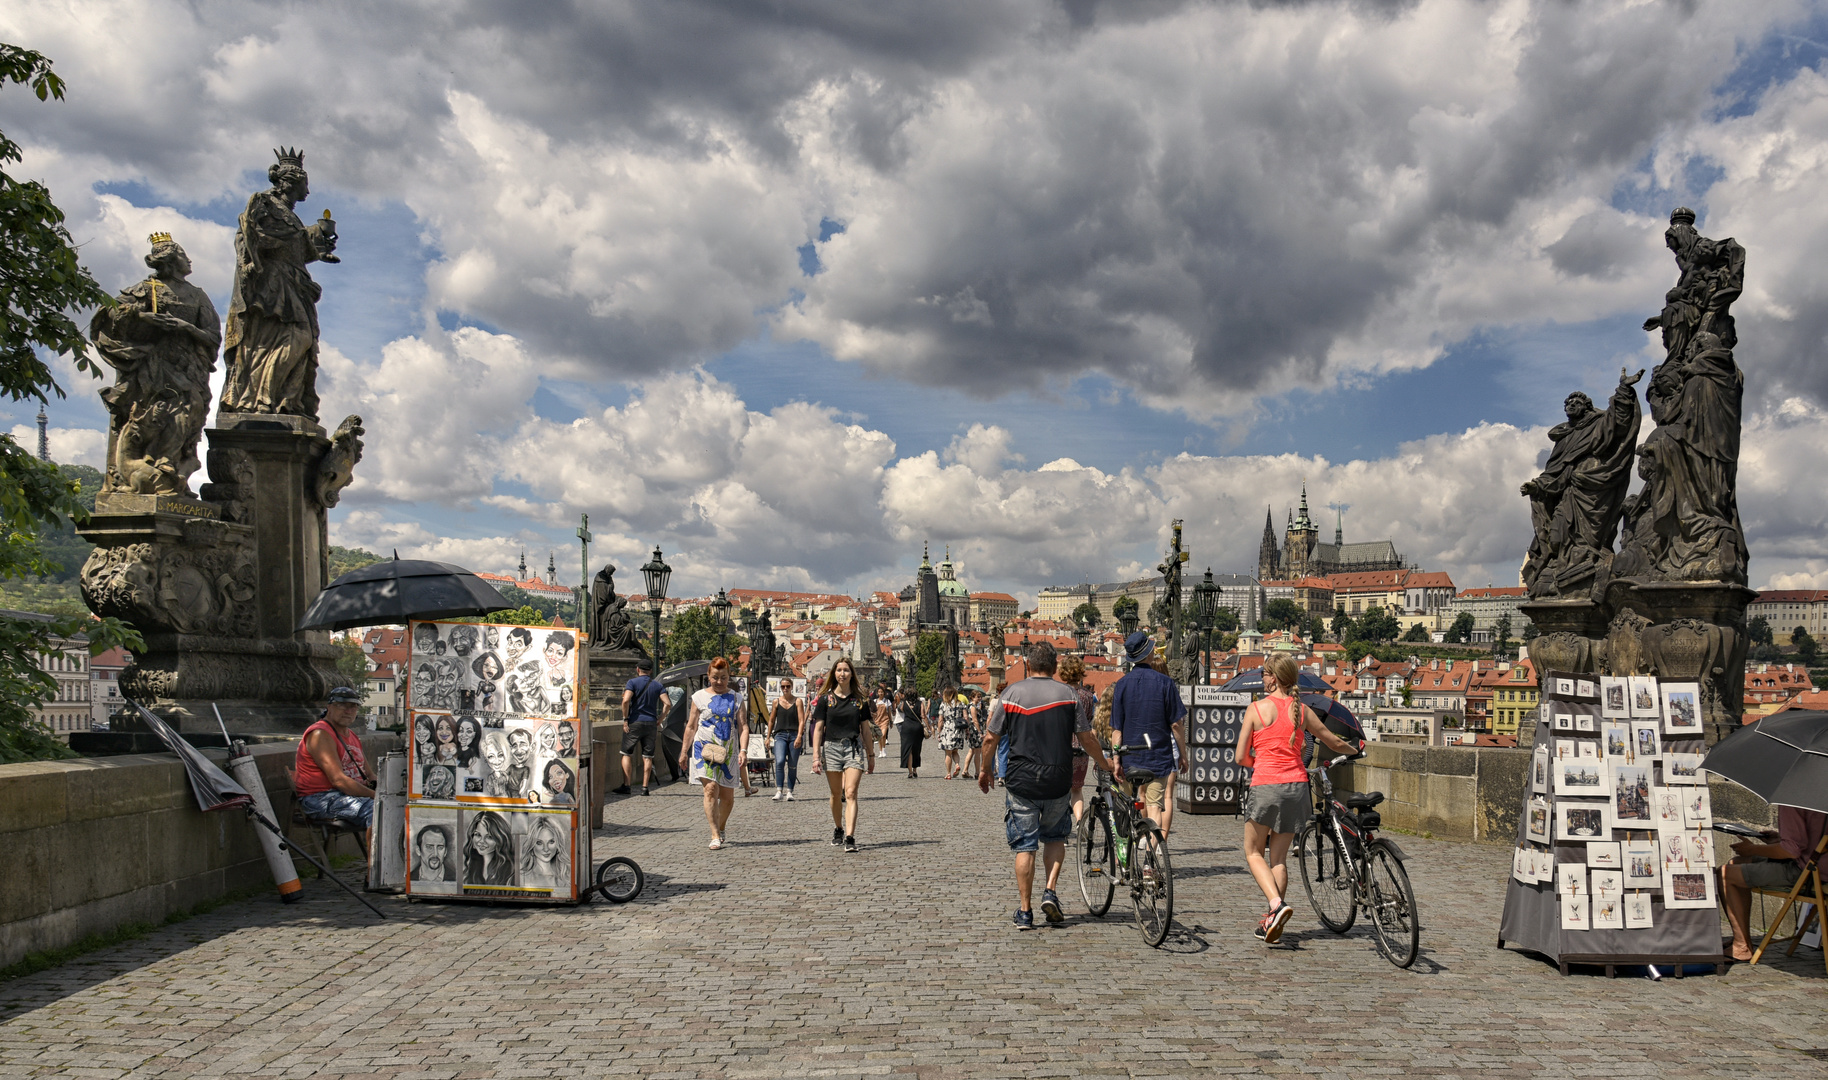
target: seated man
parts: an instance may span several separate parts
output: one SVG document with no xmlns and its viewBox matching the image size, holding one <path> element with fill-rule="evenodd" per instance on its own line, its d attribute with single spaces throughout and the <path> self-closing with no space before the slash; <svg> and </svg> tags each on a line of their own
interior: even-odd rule
<svg viewBox="0 0 1828 1080">
<path fill-rule="evenodd" d="M 362 695 L 352 687 L 338 686 L 330 691 L 324 716 L 306 729 L 295 758 L 295 790 L 306 816 L 315 819 L 335 819 L 355 822 L 368 829 L 372 822 L 374 790 L 366 770 L 364 751 L 353 729 Z"/>
<path fill-rule="evenodd" d="M 1787 892 L 1796 884 L 1828 825 L 1828 816 L 1815 811 L 1779 806 L 1777 844 L 1758 844 L 1746 839 L 1732 844 L 1735 858 L 1720 870 L 1721 891 L 1732 930 L 1731 957 L 1736 960 L 1750 960 L 1754 951 L 1748 936 L 1752 888 Z"/>
</svg>

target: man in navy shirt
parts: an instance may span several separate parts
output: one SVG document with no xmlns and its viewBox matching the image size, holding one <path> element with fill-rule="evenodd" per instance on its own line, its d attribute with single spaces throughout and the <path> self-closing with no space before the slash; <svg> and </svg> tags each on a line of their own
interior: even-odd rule
<svg viewBox="0 0 1828 1080">
<path fill-rule="evenodd" d="M 1114 685 L 1111 720 L 1113 744 L 1146 747 L 1122 756 L 1122 766 L 1147 769 L 1158 778 L 1144 787 L 1142 795 L 1149 817 L 1159 825 L 1165 838 L 1169 833 L 1173 809 L 1173 786 L 1177 771 L 1186 771 L 1188 767 L 1184 721 L 1186 710 L 1175 681 L 1149 664 L 1156 649 L 1152 637 L 1139 629 L 1125 640 L 1126 656 L 1135 667 Z"/>
<path fill-rule="evenodd" d="M 654 664 L 652 658 L 644 657 L 637 662 L 638 676 L 626 683 L 622 703 L 625 730 L 621 749 L 624 783 L 612 791 L 617 794 L 630 794 L 630 782 L 635 774 L 635 754 L 638 749 L 643 766 L 642 795 L 647 796 L 653 780 L 653 757 L 656 747 L 659 722 L 659 703 L 666 688 L 652 675 Z"/>
</svg>

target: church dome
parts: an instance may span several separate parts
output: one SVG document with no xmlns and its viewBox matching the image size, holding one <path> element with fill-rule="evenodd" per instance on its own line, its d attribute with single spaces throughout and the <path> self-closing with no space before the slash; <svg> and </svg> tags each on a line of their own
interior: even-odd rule
<svg viewBox="0 0 1828 1080">
<path fill-rule="evenodd" d="M 963 584 L 955 579 L 942 579 L 939 583 L 939 591 L 942 596 L 951 596 L 968 597 L 968 591 Z"/>
</svg>

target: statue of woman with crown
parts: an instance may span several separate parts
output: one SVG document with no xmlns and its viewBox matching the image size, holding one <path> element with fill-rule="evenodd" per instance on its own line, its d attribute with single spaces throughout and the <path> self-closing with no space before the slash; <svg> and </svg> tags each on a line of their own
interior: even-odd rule
<svg viewBox="0 0 1828 1080">
<path fill-rule="evenodd" d="M 316 305 L 322 290 L 305 269 L 313 261 L 335 262 L 336 227 L 326 210 L 323 219 L 306 226 L 293 209 L 310 195 L 301 150 L 280 148 L 268 173 L 273 188 L 252 195 L 240 219 L 235 241 L 236 267 L 223 351 L 228 371 L 220 402 L 221 412 L 290 414 L 317 421 L 318 398 L 315 389 L 319 332 Z"/>
</svg>

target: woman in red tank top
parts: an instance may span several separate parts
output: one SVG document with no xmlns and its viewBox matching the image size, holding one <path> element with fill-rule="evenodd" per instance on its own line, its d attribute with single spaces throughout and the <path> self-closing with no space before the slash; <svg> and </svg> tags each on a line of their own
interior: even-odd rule
<svg viewBox="0 0 1828 1080">
<path fill-rule="evenodd" d="M 1356 752 L 1326 729 L 1317 716 L 1295 696 L 1299 669 L 1292 658 L 1284 654 L 1267 658 L 1263 668 L 1265 698 L 1248 709 L 1239 735 L 1238 762 L 1253 771 L 1245 809 L 1245 849 L 1248 866 L 1269 905 L 1254 934 L 1269 944 L 1278 942 L 1292 911 L 1285 898 L 1288 882 L 1286 858 L 1294 837 L 1313 812 L 1307 771 L 1301 757 L 1305 733 L 1313 734 L 1321 743 L 1338 754 Z"/>
</svg>

